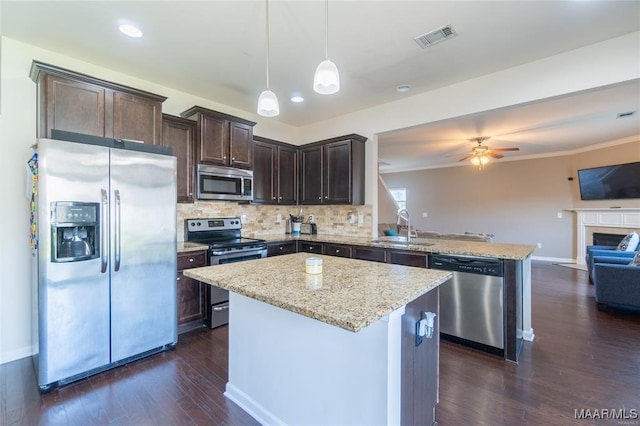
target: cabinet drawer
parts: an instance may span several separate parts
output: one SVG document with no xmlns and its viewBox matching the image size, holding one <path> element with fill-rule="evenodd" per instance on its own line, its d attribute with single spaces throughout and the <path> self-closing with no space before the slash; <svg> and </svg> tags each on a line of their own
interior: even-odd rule
<svg viewBox="0 0 640 426">
<path fill-rule="evenodd" d="M 179 253 L 177 257 L 177 269 L 181 270 L 198 267 L 206 266 L 206 254 L 205 250 L 200 252 Z"/>
<path fill-rule="evenodd" d="M 357 259 L 373 261 L 380 262 L 387 262 L 386 249 L 364 247 L 354 246 L 353 249 L 353 258 Z"/>
<path fill-rule="evenodd" d="M 324 250 L 324 254 L 334 256 L 352 258 L 352 248 L 351 246 L 336 244 L 325 244 Z"/>
<path fill-rule="evenodd" d="M 300 241 L 298 246 L 299 248 L 299 252 L 306 252 L 319 254 L 323 254 L 323 244 L 319 243 L 313 243 Z"/>
<path fill-rule="evenodd" d="M 267 256 L 274 256 L 295 253 L 296 251 L 296 241 L 291 241 L 289 242 L 272 243 L 267 245 Z"/>
<path fill-rule="evenodd" d="M 391 250 L 389 254 L 390 254 L 390 263 L 395 264 L 418 267 L 427 268 L 428 264 L 428 254 L 418 254 L 414 252 L 408 251 Z"/>
</svg>

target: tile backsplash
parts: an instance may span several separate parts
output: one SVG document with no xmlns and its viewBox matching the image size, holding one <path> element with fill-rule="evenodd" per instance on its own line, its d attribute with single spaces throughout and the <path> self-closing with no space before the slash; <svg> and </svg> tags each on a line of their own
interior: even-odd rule
<svg viewBox="0 0 640 426">
<path fill-rule="evenodd" d="M 184 220 L 190 218 L 231 217 L 245 215 L 246 220 L 243 226 L 243 235 L 248 237 L 279 233 L 284 234 L 286 221 L 290 214 L 297 216 L 302 208 L 302 216 L 306 221 L 310 214 L 314 216 L 315 221 L 319 235 L 342 235 L 356 237 L 371 237 L 372 227 L 372 205 L 366 205 L 353 206 L 347 205 L 283 206 L 240 204 L 234 202 L 216 201 L 197 201 L 192 204 L 177 204 L 177 225 L 178 241 L 184 241 Z M 349 213 L 353 213 L 354 223 L 349 223 Z M 357 219 L 362 215 L 363 223 L 359 225 Z M 277 223 L 277 214 L 281 214 L 281 222 Z"/>
</svg>

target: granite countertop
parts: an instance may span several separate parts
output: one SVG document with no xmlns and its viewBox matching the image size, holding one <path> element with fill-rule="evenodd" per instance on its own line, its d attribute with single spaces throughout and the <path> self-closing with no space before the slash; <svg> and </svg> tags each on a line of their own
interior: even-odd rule
<svg viewBox="0 0 640 426">
<path fill-rule="evenodd" d="M 177 243 L 177 252 L 180 253 L 184 253 L 188 252 L 208 250 L 208 245 L 204 244 L 197 243 L 191 242 L 182 242 L 182 241 Z"/>
<path fill-rule="evenodd" d="M 357 332 L 436 287 L 451 278 L 451 272 L 328 256 L 312 256 L 323 258 L 323 273 L 315 275 L 305 274 L 305 260 L 313 255 L 304 252 L 255 260 L 184 270 L 185 275 L 211 285 L 223 288 L 252 298 L 353 332 Z"/>
<path fill-rule="evenodd" d="M 409 244 L 396 237 L 380 237 L 376 239 L 338 235 L 303 235 L 295 237 L 288 234 L 270 234 L 255 236 L 270 242 L 296 240 L 376 247 L 435 253 L 475 256 L 514 260 L 524 260 L 532 254 L 536 247 L 532 245 L 511 244 L 490 242 L 419 238 L 412 238 Z"/>
</svg>

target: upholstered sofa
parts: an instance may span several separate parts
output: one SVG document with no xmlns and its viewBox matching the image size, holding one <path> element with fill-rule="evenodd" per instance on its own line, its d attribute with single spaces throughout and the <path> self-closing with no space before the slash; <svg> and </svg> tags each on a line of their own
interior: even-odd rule
<svg viewBox="0 0 640 426">
<path fill-rule="evenodd" d="M 631 260 L 626 258 L 617 257 L 595 256 L 593 259 L 594 263 L 593 274 L 595 290 L 595 297 L 598 304 L 598 309 L 602 310 L 611 307 L 629 309 L 640 312 L 640 266 L 633 266 L 629 265 Z"/>
</svg>

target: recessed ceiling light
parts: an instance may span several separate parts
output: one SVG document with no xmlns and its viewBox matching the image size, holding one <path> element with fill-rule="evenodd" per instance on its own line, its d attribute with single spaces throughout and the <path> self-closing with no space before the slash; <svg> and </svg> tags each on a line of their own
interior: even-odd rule
<svg viewBox="0 0 640 426">
<path fill-rule="evenodd" d="M 290 98 L 291 101 L 295 103 L 299 103 L 304 101 L 304 98 L 301 96 L 294 96 Z"/>
<path fill-rule="evenodd" d="M 411 90 L 411 87 L 412 86 L 404 84 L 406 85 L 400 85 L 396 87 L 397 92 L 398 92 L 402 93 L 407 92 Z"/>
<path fill-rule="evenodd" d="M 137 38 L 139 38 L 143 36 L 143 34 L 141 30 L 137 27 L 133 25 L 129 24 L 121 24 L 118 28 L 122 33 L 130 37 Z"/>
</svg>

